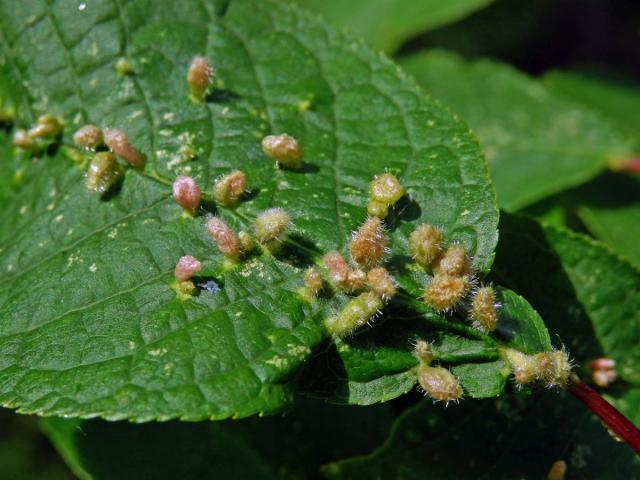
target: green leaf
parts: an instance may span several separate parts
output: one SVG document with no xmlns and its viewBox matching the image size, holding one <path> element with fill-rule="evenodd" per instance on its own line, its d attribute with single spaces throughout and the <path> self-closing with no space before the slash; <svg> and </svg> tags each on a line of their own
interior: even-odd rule
<svg viewBox="0 0 640 480">
<path fill-rule="evenodd" d="M 441 51 L 413 54 L 401 60 L 401 64 L 430 93 L 441 100 L 468 122 L 482 143 L 497 191 L 499 205 L 508 210 L 515 210 L 531 204 L 545 197 L 588 180 L 604 169 L 610 160 L 627 157 L 631 154 L 631 141 L 600 115 L 580 105 L 548 91 L 542 84 L 507 65 L 488 60 L 466 61 L 454 54 Z"/>
<path fill-rule="evenodd" d="M 419 363 L 412 349 L 418 339 L 431 342 L 435 362 L 449 366 L 460 382 L 467 396 L 474 398 L 485 398 L 502 394 L 511 369 L 500 359 L 498 347 L 504 345 L 531 353 L 551 350 L 551 344 L 547 330 L 540 317 L 522 297 L 507 289 L 498 288 L 499 296 L 503 306 L 500 310 L 496 338 L 484 335 L 472 329 L 457 317 L 442 318 L 428 313 L 426 307 L 415 306 L 414 316 L 406 314 L 386 319 L 389 325 L 363 332 L 347 340 L 338 341 L 333 345 L 328 345 L 322 354 L 313 359 L 300 376 L 299 388 L 311 396 L 338 403 L 367 405 L 388 400 L 408 392 L 417 382 L 416 368 Z M 448 328 L 452 332 L 444 333 Z"/>
<path fill-rule="evenodd" d="M 494 0 L 416 0 L 409 2 L 398 0 L 351 0 L 347 2 L 338 0 L 297 0 L 297 3 L 319 13 L 331 24 L 340 27 L 345 27 L 362 37 L 372 47 L 390 53 L 398 49 L 404 41 L 415 35 L 456 21 L 490 4 Z"/>
<path fill-rule="evenodd" d="M 615 123 L 617 128 L 626 132 L 631 136 L 640 139 L 636 126 L 640 123 L 640 92 L 636 81 L 611 72 L 550 71 L 544 75 L 542 80 L 545 86 L 553 92 L 589 107 L 599 112 Z"/>
<path fill-rule="evenodd" d="M 80 477 L 87 479 L 136 479 L 140 478 L 169 479 L 236 478 L 267 479 L 320 479 L 319 470 L 322 464 L 347 456 L 365 454 L 386 438 L 393 419 L 392 408 L 388 405 L 365 408 L 353 407 L 339 407 L 308 401 L 298 405 L 295 411 L 284 417 L 255 418 L 211 423 L 188 423 L 172 422 L 135 425 L 123 422 L 84 421 L 47 418 L 42 421 L 43 429 L 71 466 L 84 472 Z"/>
<path fill-rule="evenodd" d="M 617 253 L 633 263 L 636 267 L 640 267 L 640 246 L 636 240 L 640 234 L 640 180 L 632 176 L 614 172 L 605 172 L 586 184 L 549 198 L 526 209 L 526 213 L 533 216 L 545 224 L 564 226 L 580 231 L 586 231 L 607 244 Z"/>
<path fill-rule="evenodd" d="M 640 179 L 620 174 L 608 174 L 599 178 L 580 191 L 583 202 L 577 206 L 577 214 L 592 234 L 607 244 L 620 254 L 640 268 L 640 244 L 637 240 L 640 236 Z"/>
<path fill-rule="evenodd" d="M 634 263 L 640 266 L 640 246 L 636 239 L 640 233 L 640 197 L 638 193 L 638 179 L 609 174 L 597 179 L 584 188 L 577 191 L 571 199 L 577 214 L 593 235 L 607 243 L 618 252 Z M 543 79 L 545 86 L 555 92 L 598 111 L 638 141 L 640 137 L 636 127 L 640 122 L 640 96 L 637 83 L 627 78 L 612 73 L 551 71 Z"/>
<path fill-rule="evenodd" d="M 368 455 L 329 464 L 324 469 L 325 476 L 332 479 L 350 479 L 391 478 L 402 480 L 433 478 L 451 480 L 471 478 L 480 480 L 497 479 L 534 479 L 545 478 L 553 463 L 563 459 L 567 464 L 567 478 L 606 479 L 637 478 L 640 473 L 640 463 L 630 448 L 613 440 L 595 417 L 589 411 L 578 406 L 575 400 L 554 391 L 536 395 L 535 401 L 517 396 L 490 401 L 467 402 L 447 408 L 425 401 L 408 410 L 397 420 L 387 441 Z"/>
<path fill-rule="evenodd" d="M 38 429 L 38 421 L 32 417 L 18 415 L 6 409 L 0 409 L 0 427 L 2 434 L 0 441 L 0 478 L 7 479 L 34 480 L 71 480 L 72 476 L 47 440 Z"/>
<path fill-rule="evenodd" d="M 418 88 L 389 61 L 357 45 L 289 5 L 251 0 L 220 3 L 216 11 L 201 1 L 168 2 L 102 0 L 88 3 L 84 9 L 54 7 L 42 0 L 28 6 L 0 1 L 1 62 L 11 81 L 0 83 L 0 93 L 17 106 L 17 127 L 28 127 L 37 115 L 48 111 L 65 119 L 63 146 L 50 155 L 34 159 L 20 186 L 1 208 L 0 262 L 0 403 L 24 412 L 115 419 L 191 419 L 237 417 L 280 410 L 292 400 L 294 374 L 323 340 L 321 322 L 342 299 L 309 305 L 299 294 L 303 269 L 329 249 L 344 249 L 351 231 L 365 219 L 368 181 L 387 168 L 399 175 L 412 199 L 402 203 L 393 223 L 394 252 L 406 252 L 406 238 L 418 221 L 441 225 L 450 241 L 463 243 L 480 271 L 488 270 L 497 238 L 497 214 L 493 192 L 479 148 L 464 125 L 439 106 L 423 97 Z M 70 161 L 72 130 L 87 122 L 121 128 L 148 158 L 145 172 L 128 170 L 121 188 L 102 200 L 84 190 L 81 163 Z M 295 222 L 292 240 L 277 258 L 263 254 L 229 270 L 203 230 L 205 213 L 216 213 L 237 229 L 251 229 L 256 214 L 274 205 L 290 209 Z M 185 218 L 171 197 L 171 182 L 177 174 L 192 174 L 207 193 L 216 177 L 238 167 L 246 171 L 253 196 L 234 210 L 216 209 L 207 203 L 196 219 Z M 262 136 L 285 131 L 296 137 L 304 148 L 306 165 L 301 171 L 278 170 L 260 151 Z M 215 281 L 219 292 L 206 291 L 182 302 L 172 288 L 174 262 L 186 252 L 204 261 L 200 282 Z M 184 75 L 194 54 L 211 57 L 216 70 L 216 88 L 204 104 L 190 101 Z M 113 65 L 123 56 L 133 64 L 134 75 L 118 76 Z M 188 145 L 198 158 L 184 162 L 178 151 Z"/>
</svg>

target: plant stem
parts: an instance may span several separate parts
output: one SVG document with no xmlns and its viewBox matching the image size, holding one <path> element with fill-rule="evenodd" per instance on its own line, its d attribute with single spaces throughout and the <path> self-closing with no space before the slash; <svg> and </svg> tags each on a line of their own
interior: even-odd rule
<svg viewBox="0 0 640 480">
<path fill-rule="evenodd" d="M 567 388 L 568 392 L 570 393 L 583 403 L 604 422 L 607 427 L 620 438 L 633 448 L 636 454 L 640 455 L 640 431 L 620 412 L 609 403 L 593 389 L 581 381 L 576 375 L 572 375 Z"/>
</svg>

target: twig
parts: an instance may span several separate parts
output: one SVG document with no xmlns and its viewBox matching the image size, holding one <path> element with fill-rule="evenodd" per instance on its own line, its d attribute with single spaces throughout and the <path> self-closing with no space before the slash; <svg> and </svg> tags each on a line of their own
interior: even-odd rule
<svg viewBox="0 0 640 480">
<path fill-rule="evenodd" d="M 640 455 L 640 430 L 633 425 L 626 417 L 609 403 L 593 389 L 581 381 L 576 375 L 572 375 L 567 388 L 568 392 L 570 393 L 583 403 L 604 422 L 606 426 L 620 438 L 633 448 L 636 454 Z"/>
</svg>

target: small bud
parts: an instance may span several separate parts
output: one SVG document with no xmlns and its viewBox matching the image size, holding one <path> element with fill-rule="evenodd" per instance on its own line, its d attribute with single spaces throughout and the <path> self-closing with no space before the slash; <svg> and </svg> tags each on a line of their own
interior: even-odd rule
<svg viewBox="0 0 640 480">
<path fill-rule="evenodd" d="M 108 152 L 99 152 L 94 154 L 88 168 L 86 180 L 86 188 L 90 191 L 104 194 L 113 188 L 122 178 L 123 172 L 114 155 Z"/>
<path fill-rule="evenodd" d="M 547 478 L 549 480 L 564 480 L 566 475 L 567 467 L 567 463 L 563 460 L 556 460 L 552 465 L 548 473 Z"/>
<path fill-rule="evenodd" d="M 317 296 L 318 293 L 322 290 L 324 282 L 320 273 L 317 269 L 312 267 L 307 269 L 304 275 L 304 279 L 305 285 L 307 289 L 313 296 Z"/>
<path fill-rule="evenodd" d="M 504 350 L 504 356 L 510 365 L 514 375 L 515 381 L 519 386 L 528 384 L 533 382 L 540 378 L 541 374 L 541 366 L 534 355 L 529 355 L 517 350 L 508 348 Z"/>
<path fill-rule="evenodd" d="M 590 362 L 590 368 L 592 372 L 592 381 L 598 386 L 604 388 L 608 387 L 610 383 L 614 382 L 617 378 L 617 374 L 615 368 L 616 363 L 613 359 L 604 357 L 602 358 L 597 358 Z"/>
<path fill-rule="evenodd" d="M 385 173 L 377 176 L 370 182 L 369 186 L 370 200 L 387 205 L 394 205 L 405 193 L 404 188 L 397 178 L 393 175 L 389 173 Z"/>
<path fill-rule="evenodd" d="M 249 233 L 244 231 L 239 231 L 238 236 L 241 246 L 241 248 L 244 253 L 248 253 L 252 251 L 254 247 L 254 243 L 253 239 Z"/>
<path fill-rule="evenodd" d="M 423 340 L 418 340 L 415 345 L 414 352 L 416 356 L 420 361 L 422 363 L 429 365 L 433 359 L 433 354 L 432 349 L 430 343 Z"/>
<path fill-rule="evenodd" d="M 462 396 L 464 392 L 456 377 L 448 370 L 442 367 L 433 367 L 423 364 L 418 367 L 418 381 L 427 396 L 436 401 L 442 401 L 446 403 L 459 400 Z"/>
<path fill-rule="evenodd" d="M 369 217 L 359 229 L 353 233 L 349 248 L 353 260 L 363 267 L 369 268 L 379 264 L 388 250 L 388 241 L 381 220 L 376 217 Z"/>
<path fill-rule="evenodd" d="M 425 288 L 424 293 L 424 302 L 438 312 L 446 312 L 452 309 L 461 302 L 470 286 L 470 282 L 468 277 L 459 277 L 443 274 L 436 274 Z"/>
<path fill-rule="evenodd" d="M 393 277 L 389 274 L 388 270 L 382 267 L 377 267 L 367 272 L 367 285 L 372 291 L 378 295 L 385 301 L 389 301 L 396 293 L 396 286 Z"/>
<path fill-rule="evenodd" d="M 246 190 L 246 176 L 244 172 L 237 170 L 221 178 L 215 183 L 214 190 L 214 199 L 220 204 L 228 207 L 236 205 Z"/>
<path fill-rule="evenodd" d="M 197 56 L 191 62 L 187 75 L 187 80 L 192 98 L 198 101 L 203 101 L 212 82 L 213 78 L 213 69 L 210 63 L 205 57 Z"/>
<path fill-rule="evenodd" d="M 103 133 L 104 142 L 108 148 L 123 159 L 132 166 L 136 167 L 144 165 L 145 160 L 143 155 L 134 147 L 129 142 L 127 135 L 120 130 L 108 128 Z"/>
<path fill-rule="evenodd" d="M 458 244 L 454 244 L 447 248 L 447 250 L 438 258 L 433 266 L 433 272 L 438 273 L 459 276 L 470 274 L 472 269 L 471 261 L 462 245 Z"/>
<path fill-rule="evenodd" d="M 369 201 L 367 208 L 368 215 L 380 218 L 381 219 L 385 219 L 388 215 L 389 209 L 387 205 L 379 202 L 373 201 Z"/>
<path fill-rule="evenodd" d="M 497 321 L 497 314 L 496 291 L 491 287 L 487 286 L 477 289 L 473 295 L 471 302 L 471 307 L 469 313 L 469 317 L 472 321 L 475 328 L 484 332 L 491 332 L 496 329 Z"/>
<path fill-rule="evenodd" d="M 179 176 L 174 180 L 173 187 L 173 194 L 174 198 L 179 205 L 193 215 L 200 204 L 201 193 L 200 189 L 193 178 L 186 176 Z"/>
<path fill-rule="evenodd" d="M 75 132 L 73 136 L 74 141 L 77 146 L 86 149 L 94 149 L 100 146 L 103 142 L 103 135 L 101 129 L 94 125 L 89 124 L 82 127 Z"/>
<path fill-rule="evenodd" d="M 115 67 L 116 73 L 121 76 L 132 75 L 134 74 L 134 69 L 132 64 L 125 58 L 121 58 L 116 62 Z"/>
<path fill-rule="evenodd" d="M 614 369 L 616 365 L 615 359 L 604 357 L 594 359 L 590 363 L 590 368 L 593 370 L 599 370 Z"/>
<path fill-rule="evenodd" d="M 536 361 L 539 363 L 541 371 L 540 377 L 545 383 L 548 388 L 558 387 L 565 388 L 568 382 L 571 371 L 571 364 L 567 352 L 560 350 L 556 350 L 549 352 L 544 352 L 536 355 Z"/>
<path fill-rule="evenodd" d="M 263 138 L 262 143 L 262 149 L 265 154 L 286 168 L 295 169 L 300 167 L 303 154 L 302 150 L 296 139 L 286 134 L 279 135 L 270 135 Z"/>
<path fill-rule="evenodd" d="M 409 249 L 412 256 L 418 264 L 428 269 L 440 253 L 444 237 L 443 231 L 429 224 L 421 224 L 411 234 L 409 240 Z"/>
<path fill-rule="evenodd" d="M 207 229 L 212 238 L 221 252 L 230 260 L 235 262 L 239 259 L 241 252 L 241 246 L 239 238 L 235 231 L 222 220 L 216 217 L 212 217 L 207 223 Z"/>
<path fill-rule="evenodd" d="M 59 134 L 62 129 L 62 126 L 59 120 L 54 116 L 50 114 L 46 114 L 39 117 L 37 121 L 36 125 L 29 130 L 29 134 L 34 138 L 47 138 L 54 137 Z"/>
<path fill-rule="evenodd" d="M 189 280 L 197 273 L 202 270 L 202 264 L 197 258 L 187 255 L 180 258 L 176 265 L 175 270 L 175 277 L 178 282 L 183 282 Z"/>
<path fill-rule="evenodd" d="M 592 370 L 592 380 L 594 384 L 602 388 L 606 388 L 617 379 L 617 373 L 613 370 Z"/>
<path fill-rule="evenodd" d="M 347 336 L 358 328 L 363 326 L 373 320 L 379 313 L 383 306 L 383 303 L 379 296 L 371 292 L 364 292 L 356 297 L 349 300 L 341 312 L 335 317 L 325 321 L 325 325 L 329 333 L 341 337 Z"/>
<path fill-rule="evenodd" d="M 255 221 L 254 227 L 256 237 L 259 243 L 268 246 L 273 242 L 280 241 L 291 225 L 291 218 L 288 212 L 281 208 L 271 208 L 259 214 Z"/>
<path fill-rule="evenodd" d="M 28 150 L 33 148 L 35 144 L 35 140 L 30 133 L 25 130 L 17 130 L 14 134 L 12 139 L 13 145 L 21 149 Z"/>
</svg>

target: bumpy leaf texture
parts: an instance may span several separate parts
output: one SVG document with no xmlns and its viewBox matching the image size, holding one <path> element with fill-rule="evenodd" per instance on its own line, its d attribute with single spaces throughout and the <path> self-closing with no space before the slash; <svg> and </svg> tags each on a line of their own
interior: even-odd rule
<svg viewBox="0 0 640 480">
<path fill-rule="evenodd" d="M 429 99 L 390 61 L 339 35 L 313 17 L 276 1 L 239 0 L 228 3 L 104 0 L 79 4 L 0 1 L 0 96 L 17 111 L 15 127 L 28 127 L 40 113 L 51 113 L 64 118 L 63 145 L 36 159 L 14 152 L 2 159 L 3 177 L 12 177 L 10 193 L 0 196 L 0 403 L 24 412 L 133 420 L 225 418 L 277 411 L 290 403 L 294 387 L 290 379 L 323 340 L 321 321 L 340 300 L 311 304 L 301 299 L 302 270 L 329 249 L 344 249 L 350 232 L 366 217 L 367 183 L 386 168 L 400 176 L 409 194 L 392 222 L 394 252 L 406 251 L 407 236 L 415 224 L 424 220 L 442 226 L 449 241 L 463 243 L 480 271 L 488 270 L 497 238 L 494 195 L 482 156 L 467 127 Z M 148 159 L 144 172 L 129 170 L 120 188 L 103 199 L 84 190 L 84 173 L 70 144 L 73 131 L 85 123 L 121 128 Z M 229 270 L 202 227 L 208 212 L 217 214 L 236 228 L 250 230 L 255 215 L 272 205 L 289 209 L 294 219 L 293 239 L 301 248 L 286 248 L 278 258 L 263 254 Z M 195 219 L 186 218 L 171 197 L 171 182 L 178 174 L 192 174 L 207 193 L 216 177 L 239 167 L 247 172 L 251 198 L 233 211 L 206 204 Z M 305 151 L 305 164 L 299 172 L 279 170 L 261 153 L 260 138 L 283 131 L 297 137 Z M 204 104 L 191 102 L 184 76 L 193 55 L 206 55 L 215 66 L 215 88 Z M 188 253 L 203 260 L 199 295 L 182 302 L 171 287 L 176 259 Z M 113 65 L 122 57 L 132 63 L 133 75 L 117 75 Z M 193 161 L 180 154 L 186 147 L 197 154 Z M 2 152 L 11 151 L 4 136 Z"/>
</svg>

